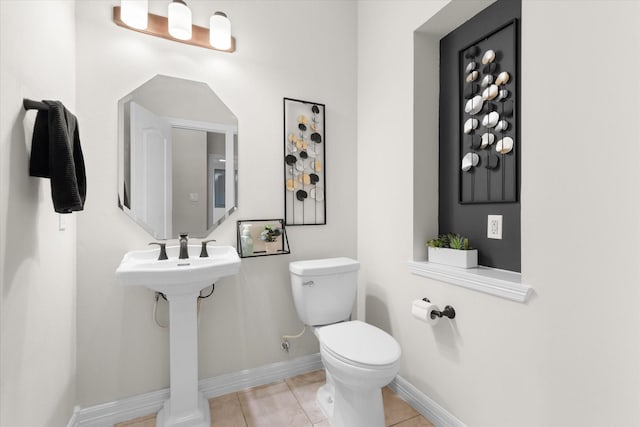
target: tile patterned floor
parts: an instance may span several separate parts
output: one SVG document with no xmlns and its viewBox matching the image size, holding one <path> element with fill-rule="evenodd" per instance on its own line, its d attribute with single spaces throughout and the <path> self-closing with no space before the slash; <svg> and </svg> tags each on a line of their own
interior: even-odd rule
<svg viewBox="0 0 640 427">
<path fill-rule="evenodd" d="M 245 390 L 210 399 L 212 427 L 331 427 L 315 402 L 316 391 L 325 382 L 325 372 L 321 370 L 289 378 L 284 381 Z M 383 397 L 385 412 L 385 423 L 387 427 L 434 427 L 432 423 L 418 413 L 389 389 L 383 388 Z M 155 414 L 116 424 L 116 427 L 155 427 Z"/>
</svg>

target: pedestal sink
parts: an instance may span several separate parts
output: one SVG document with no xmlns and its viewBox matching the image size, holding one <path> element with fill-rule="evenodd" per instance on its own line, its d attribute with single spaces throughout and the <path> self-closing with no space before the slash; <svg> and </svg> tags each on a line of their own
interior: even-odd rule
<svg viewBox="0 0 640 427">
<path fill-rule="evenodd" d="M 199 258 L 201 245 L 188 245 L 189 259 L 178 259 L 179 246 L 167 247 L 168 260 L 158 260 L 159 249 L 133 251 L 126 253 L 116 271 L 116 277 L 123 286 L 142 286 L 165 294 L 169 302 L 170 318 L 170 396 L 157 416 L 156 427 L 209 427 L 211 422 L 208 402 L 198 389 L 197 330 L 197 298 L 201 290 L 223 277 L 237 274 L 240 267 L 240 259 L 235 249 L 229 246 L 212 246 L 208 248 L 209 257 Z"/>
</svg>

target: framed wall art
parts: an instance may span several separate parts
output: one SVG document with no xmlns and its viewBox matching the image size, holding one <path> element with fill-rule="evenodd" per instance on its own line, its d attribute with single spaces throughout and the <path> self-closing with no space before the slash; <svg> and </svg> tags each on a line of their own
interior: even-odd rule
<svg viewBox="0 0 640 427">
<path fill-rule="evenodd" d="M 289 226 L 298 225 L 326 225 L 325 146 L 325 104 L 303 101 L 284 97 L 284 182 L 285 204 L 285 224 Z"/>
<path fill-rule="evenodd" d="M 477 40 L 459 51 L 460 113 L 459 128 L 460 140 L 460 203 L 489 203 L 516 202 L 518 198 L 518 159 L 520 142 L 518 135 L 518 82 L 517 19 L 512 21 Z"/>
</svg>

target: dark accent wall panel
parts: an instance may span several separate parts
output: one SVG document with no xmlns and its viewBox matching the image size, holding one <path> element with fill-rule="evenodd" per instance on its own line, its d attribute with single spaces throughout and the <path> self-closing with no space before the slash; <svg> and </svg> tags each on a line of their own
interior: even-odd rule
<svg viewBox="0 0 640 427">
<path fill-rule="evenodd" d="M 522 73 L 520 65 L 520 32 L 521 0 L 499 0 L 441 39 L 440 46 L 440 95 L 439 118 L 439 233 L 456 232 L 469 237 L 472 246 L 479 250 L 479 264 L 512 271 L 521 271 L 520 204 L 520 167 L 521 157 L 525 151 L 520 136 L 520 125 L 516 122 L 514 162 L 515 195 L 510 201 L 481 203 L 461 203 L 461 161 L 464 154 L 461 127 L 461 112 L 464 108 L 463 85 L 460 84 L 459 60 L 461 51 L 511 22 L 515 22 L 516 66 L 514 88 L 516 92 L 514 120 L 519 121 L 520 115 L 520 82 Z M 487 238 L 487 215 L 503 215 L 503 240 L 496 240 Z"/>
</svg>

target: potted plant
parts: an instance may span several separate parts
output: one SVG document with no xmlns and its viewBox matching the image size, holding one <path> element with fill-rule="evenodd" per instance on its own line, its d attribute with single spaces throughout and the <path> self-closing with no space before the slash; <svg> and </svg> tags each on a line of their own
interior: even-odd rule
<svg viewBox="0 0 640 427">
<path fill-rule="evenodd" d="M 259 239 L 265 242 L 265 248 L 267 253 L 277 253 L 281 244 L 280 243 L 279 238 L 282 234 L 282 230 L 270 224 L 266 224 L 264 228 L 259 237 Z"/>
<path fill-rule="evenodd" d="M 431 262 L 465 268 L 472 268 L 477 267 L 477 249 L 470 248 L 468 238 L 455 233 L 449 233 L 438 236 L 436 239 L 431 239 L 427 242 L 428 250 L 428 261 Z"/>
</svg>

